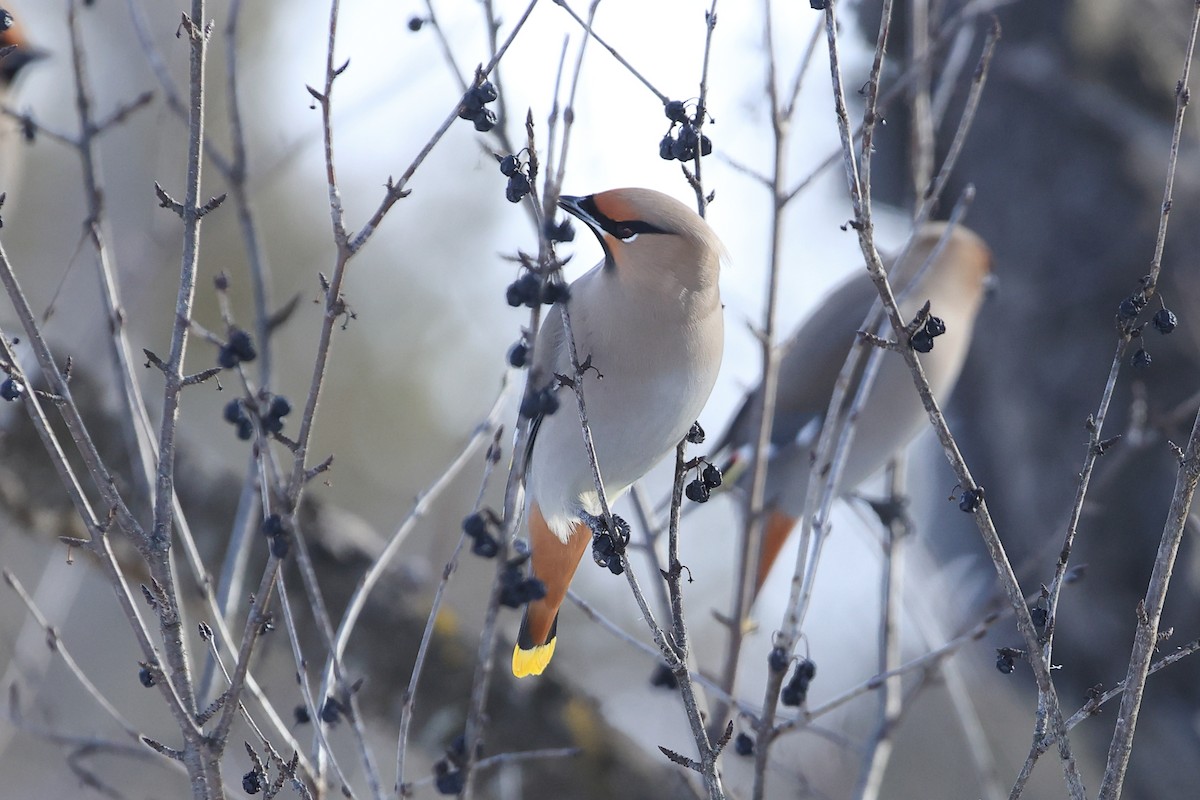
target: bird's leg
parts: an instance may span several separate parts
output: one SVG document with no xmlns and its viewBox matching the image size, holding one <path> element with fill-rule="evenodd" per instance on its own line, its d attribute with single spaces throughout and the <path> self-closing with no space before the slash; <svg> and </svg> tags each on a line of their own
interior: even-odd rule
<svg viewBox="0 0 1200 800">
<path fill-rule="evenodd" d="M 611 518 L 614 531 L 610 531 L 603 517 L 593 515 L 580 511 L 580 517 L 593 533 L 593 557 L 596 564 L 618 575 L 623 572 L 621 558 L 631 538 L 631 528 L 624 519 L 614 514 Z"/>
</svg>

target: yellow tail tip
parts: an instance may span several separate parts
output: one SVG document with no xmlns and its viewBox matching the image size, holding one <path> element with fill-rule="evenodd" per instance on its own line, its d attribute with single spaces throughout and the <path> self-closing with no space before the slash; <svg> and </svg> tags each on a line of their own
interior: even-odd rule
<svg viewBox="0 0 1200 800">
<path fill-rule="evenodd" d="M 522 649 L 519 644 L 514 647 L 512 662 L 512 672 L 515 677 L 521 678 L 533 675 L 541 675 L 551 660 L 555 651 L 556 637 L 550 639 L 545 645 L 537 645 L 529 649 Z"/>
</svg>

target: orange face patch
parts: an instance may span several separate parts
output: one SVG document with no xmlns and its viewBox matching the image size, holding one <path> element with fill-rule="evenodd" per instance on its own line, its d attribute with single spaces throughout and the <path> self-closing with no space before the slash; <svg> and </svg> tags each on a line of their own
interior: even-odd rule
<svg viewBox="0 0 1200 800">
<path fill-rule="evenodd" d="M 638 214 L 625 190 L 615 189 L 593 195 L 593 200 L 598 212 L 609 219 L 617 222 L 638 220 Z"/>
</svg>

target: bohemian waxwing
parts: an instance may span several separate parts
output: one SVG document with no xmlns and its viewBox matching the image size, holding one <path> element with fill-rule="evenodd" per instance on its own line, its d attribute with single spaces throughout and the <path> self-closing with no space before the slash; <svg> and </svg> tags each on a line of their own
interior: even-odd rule
<svg viewBox="0 0 1200 800">
<path fill-rule="evenodd" d="M 835 383 L 860 326 L 878 293 L 867 275 L 860 271 L 832 290 L 782 348 L 764 501 L 767 514 L 755 588 L 756 595 L 804 508 L 814 451 Z M 910 321 L 928 299 L 932 314 L 945 322 L 945 333 L 936 337 L 932 351 L 918 355 L 936 400 L 943 403 L 954 387 L 969 349 L 974 323 L 982 302 L 992 262 L 989 248 L 976 233 L 955 225 L 938 257 L 912 282 L 947 231 L 946 223 L 930 223 L 921 228 L 905 262 L 897 266 L 890 258 L 887 271 L 903 318 Z M 879 470 L 928 426 L 927 416 L 906 365 L 900 355 L 887 352 L 856 426 L 856 434 L 846 461 L 838 493 L 850 491 Z M 730 450 L 735 463 L 757 437 L 756 413 L 762 387 L 750 393 L 714 451 Z M 861 369 L 846 393 L 846 405 L 853 401 Z M 745 469 L 735 482 L 748 491 L 750 469 Z"/>
<path fill-rule="evenodd" d="M 586 224 L 600 241 L 605 259 L 571 285 L 567 304 L 579 360 L 592 366 L 580 376 L 599 468 L 610 503 L 620 496 L 684 437 L 706 403 L 717 375 L 723 353 L 723 321 L 718 282 L 722 246 L 707 222 L 683 204 L 657 191 L 627 187 L 583 197 L 561 197 L 559 206 Z M 533 574 L 545 584 L 546 597 L 528 604 L 513 654 L 512 671 L 518 677 L 541 674 L 553 655 L 559 609 L 582 555 L 592 542 L 592 529 L 601 511 L 571 390 L 560 389 L 561 409 L 534 422 L 527 476 L 527 512 Z M 536 340 L 532 379 L 535 387 L 557 387 L 555 376 L 573 374 L 559 305 L 552 306 Z"/>
</svg>

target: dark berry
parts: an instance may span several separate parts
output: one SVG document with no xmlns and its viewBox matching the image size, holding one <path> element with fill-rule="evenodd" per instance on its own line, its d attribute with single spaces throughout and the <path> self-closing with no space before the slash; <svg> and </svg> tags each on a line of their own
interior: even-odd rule
<svg viewBox="0 0 1200 800">
<path fill-rule="evenodd" d="M 462 526 L 463 531 L 469 536 L 476 539 L 489 535 L 486 521 L 484 517 L 481 513 L 475 512 L 463 519 Z"/>
<path fill-rule="evenodd" d="M 737 754 L 744 757 L 750 756 L 754 754 L 754 741 L 752 737 L 743 732 L 737 735 L 734 741 L 734 749 Z"/>
<path fill-rule="evenodd" d="M 531 272 L 526 272 L 506 288 L 506 300 L 510 306 L 517 307 L 524 305 L 530 308 L 536 307 L 539 303 L 541 292 L 541 280 L 537 275 Z"/>
<path fill-rule="evenodd" d="M 925 324 L 924 329 L 931 337 L 936 337 L 942 335 L 946 332 L 946 326 L 944 321 L 940 317 L 930 316 Z"/>
<path fill-rule="evenodd" d="M 470 89 L 465 94 L 460 104 L 458 111 L 458 117 L 463 119 L 472 120 L 483 110 L 483 101 L 475 89 Z"/>
<path fill-rule="evenodd" d="M 926 329 L 922 329 L 915 332 L 910 338 L 909 342 L 912 349 L 920 353 L 928 353 L 932 350 L 934 345 L 933 337 Z"/>
<path fill-rule="evenodd" d="M 269 406 L 268 415 L 274 417 L 281 417 L 286 416 L 292 411 L 292 406 L 285 396 L 277 395 L 272 398 Z"/>
<path fill-rule="evenodd" d="M 552 415 L 558 410 L 560 402 L 555 391 L 548 387 L 530 394 L 522 402 L 520 412 L 522 416 L 529 418 Z"/>
<path fill-rule="evenodd" d="M 655 687 L 669 689 L 673 690 L 678 688 L 678 681 L 673 671 L 664 663 L 660 663 L 656 667 L 651 677 L 651 685 Z"/>
<path fill-rule="evenodd" d="M 413 16 L 408 21 L 407 26 L 410 31 L 415 32 L 420 31 L 424 24 L 425 20 L 418 16 Z"/>
<path fill-rule="evenodd" d="M 311 721 L 307 707 L 302 704 L 295 706 L 293 713 L 295 723 L 299 725 L 306 724 Z"/>
<path fill-rule="evenodd" d="M 24 390 L 24 386 L 10 377 L 4 380 L 0 385 L 0 398 L 10 402 L 17 400 L 23 394 Z"/>
<path fill-rule="evenodd" d="M 248 417 L 244 417 L 237 422 L 237 435 L 240 440 L 248 440 L 252 438 L 254 434 L 254 427 L 252 422 Z"/>
<path fill-rule="evenodd" d="M 701 479 L 696 479 L 687 484 L 685 488 L 685 494 L 688 499 L 697 503 L 703 503 L 707 502 L 710 496 L 710 490 L 708 485 Z"/>
<path fill-rule="evenodd" d="M 242 420 L 246 418 L 246 415 L 241 400 L 235 399 L 228 402 L 223 409 L 223 419 L 231 424 L 238 424 Z"/>
<path fill-rule="evenodd" d="M 1146 368 L 1152 363 L 1152 359 L 1148 351 L 1143 348 L 1135 352 L 1135 353 L 1131 359 L 1131 365 L 1136 368 Z"/>
<path fill-rule="evenodd" d="M 996 660 L 996 667 L 1001 673 L 1006 675 L 1011 674 L 1014 670 L 1015 665 L 1013 657 L 1006 653 L 999 653 Z"/>
<path fill-rule="evenodd" d="M 1038 629 L 1044 628 L 1048 620 L 1048 611 L 1046 608 L 1036 607 L 1030 611 L 1032 621 L 1035 627 L 1040 628 Z"/>
<path fill-rule="evenodd" d="M 671 152 L 671 158 L 682 162 L 691 161 L 694 157 L 694 150 L 688 146 L 683 136 L 679 135 L 672 141 Z"/>
<path fill-rule="evenodd" d="M 700 144 L 699 135 L 694 126 L 689 123 L 684 123 L 681 127 L 678 135 L 678 139 L 688 151 L 694 155 L 695 151 Z"/>
<path fill-rule="evenodd" d="M 498 98 L 498 94 L 494 85 L 489 81 L 485 81 L 478 86 L 476 90 L 485 104 L 493 102 Z"/>
<path fill-rule="evenodd" d="M 529 350 L 528 345 L 522 341 L 514 344 L 508 352 L 507 357 L 508 363 L 515 368 L 521 368 L 527 365 Z"/>
<path fill-rule="evenodd" d="M 252 769 L 242 776 L 242 786 L 244 791 L 248 794 L 256 794 L 262 789 L 261 780 L 258 772 Z"/>
<path fill-rule="evenodd" d="M 486 108 L 480 110 L 472 119 L 476 131 L 481 132 L 488 132 L 496 126 L 497 122 L 497 118 L 494 112 Z"/>
<path fill-rule="evenodd" d="M 520 202 L 531 190 L 529 179 L 522 172 L 518 172 L 510 176 L 506 189 L 506 198 L 509 202 L 516 203 Z"/>
<path fill-rule="evenodd" d="M 664 107 L 664 112 L 667 118 L 676 123 L 684 123 L 688 121 L 685 105 L 682 101 L 668 101 Z"/>
<path fill-rule="evenodd" d="M 700 135 L 700 152 L 701 156 L 706 156 L 711 154 L 712 150 L 712 140 L 706 135 Z"/>
<path fill-rule="evenodd" d="M 697 421 L 691 427 L 686 437 L 687 441 L 692 444 L 701 444 L 705 441 L 706 435 L 704 430 Z"/>
<path fill-rule="evenodd" d="M 548 280 L 542 285 L 541 296 L 542 303 L 549 305 L 557 303 L 566 302 L 570 297 L 570 290 L 567 284 L 559 280 Z"/>
<path fill-rule="evenodd" d="M 959 504 L 960 510 L 966 513 L 972 513 L 979 509 L 985 495 L 983 487 L 978 487 L 975 489 L 965 490 L 960 497 Z"/>
<path fill-rule="evenodd" d="M 339 721 L 341 712 L 341 703 L 332 697 L 327 698 L 320 711 L 321 722 L 332 725 Z"/>
<path fill-rule="evenodd" d="M 612 574 L 620 576 L 624 571 L 624 567 L 619 554 L 614 553 L 608 557 L 607 563 L 607 567 Z"/>
<path fill-rule="evenodd" d="M 1146 304 L 1146 298 L 1142 293 L 1138 292 L 1129 296 L 1121 301 L 1118 308 L 1118 313 L 1120 317 L 1131 320 L 1137 317 Z"/>
<path fill-rule="evenodd" d="M 720 469 L 715 465 L 710 463 L 704 469 L 702 475 L 702 479 L 704 483 L 709 489 L 713 489 L 722 485 L 722 474 Z"/>
<path fill-rule="evenodd" d="M 543 599 L 547 592 L 544 582 L 535 577 L 528 577 L 520 586 L 520 590 L 526 602 L 531 602 Z"/>
<path fill-rule="evenodd" d="M 287 556 L 290 544 L 289 539 L 286 533 L 282 533 L 271 537 L 270 548 L 271 555 L 277 559 L 282 560 Z"/>
<path fill-rule="evenodd" d="M 472 553 L 481 557 L 489 559 L 494 558 L 499 552 L 499 545 L 495 538 L 485 532 L 484 534 L 475 539 L 472 548 Z"/>
<path fill-rule="evenodd" d="M 799 706 L 805 702 L 809 686 L 816 673 L 815 663 L 808 659 L 803 659 L 798 664 L 790 680 L 781 693 L 781 702 L 786 706 Z"/>
<path fill-rule="evenodd" d="M 251 362 L 257 357 L 257 353 L 253 343 L 252 338 L 248 332 L 237 328 L 233 328 L 230 333 L 227 346 L 233 353 L 239 362 Z"/>
<path fill-rule="evenodd" d="M 787 652 L 781 647 L 774 647 L 770 652 L 768 658 L 768 664 L 769 668 L 772 672 L 779 673 L 784 672 L 787 668 L 789 660 Z"/>
<path fill-rule="evenodd" d="M 6 31 L 13 25 L 14 21 L 10 13 L 3 9 L 0 9 L 0 34 Z"/>
<path fill-rule="evenodd" d="M 271 514 L 263 520 L 261 527 L 261 532 L 268 537 L 272 537 L 285 532 L 285 527 L 281 515 L 277 514 Z"/>
<path fill-rule="evenodd" d="M 1152 321 L 1155 328 L 1162 334 L 1169 334 L 1177 327 L 1177 319 L 1174 313 L 1168 309 L 1162 307 L 1154 316 Z"/>
<path fill-rule="evenodd" d="M 142 667 L 139 672 L 139 680 L 142 685 L 147 688 L 153 687 L 156 682 L 152 671 L 147 667 Z"/>
<path fill-rule="evenodd" d="M 222 369 L 230 369 L 236 366 L 239 362 L 236 355 L 228 345 L 220 347 L 217 360 L 218 364 Z"/>
<path fill-rule="evenodd" d="M 674 138 L 669 132 L 660 140 L 659 149 L 660 158 L 667 161 L 674 159 L 673 152 Z"/>
<path fill-rule="evenodd" d="M 827 6 L 827 0 L 809 0 L 810 6 L 813 10 L 824 10 Z"/>
<path fill-rule="evenodd" d="M 500 579 L 500 592 L 499 601 L 501 605 L 511 608 L 519 608 L 528 601 L 524 578 L 519 567 L 514 564 L 509 564 L 501 574 Z"/>
<path fill-rule="evenodd" d="M 509 177 L 517 173 L 520 167 L 520 163 L 516 156 L 510 154 L 503 157 L 499 163 L 499 168 L 502 175 Z"/>
<path fill-rule="evenodd" d="M 444 795 L 457 795 L 461 793 L 464 787 L 464 780 L 462 771 L 455 770 L 442 773 L 437 775 L 435 781 L 435 786 L 438 793 Z"/>
</svg>

